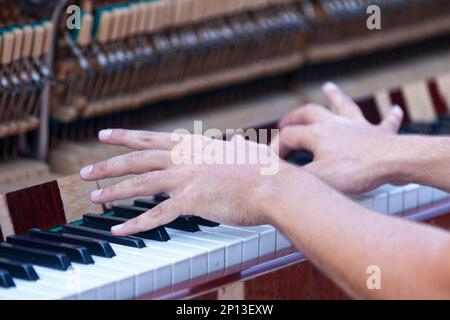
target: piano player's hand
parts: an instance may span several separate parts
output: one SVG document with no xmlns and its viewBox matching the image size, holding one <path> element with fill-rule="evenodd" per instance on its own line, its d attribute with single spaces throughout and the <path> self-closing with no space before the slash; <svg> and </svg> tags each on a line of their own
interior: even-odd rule
<svg viewBox="0 0 450 320">
<path fill-rule="evenodd" d="M 278 150 L 281 157 L 285 156 L 293 150 L 305 149 L 314 153 L 314 161 L 303 168 L 319 177 L 330 185 L 346 193 L 356 193 L 370 190 L 388 181 L 389 157 L 393 150 L 397 148 L 396 139 L 396 134 L 402 122 L 403 113 L 400 107 L 394 106 L 380 125 L 372 125 L 364 117 L 358 106 L 333 83 L 326 83 L 323 88 L 323 92 L 330 104 L 332 111 L 320 105 L 311 104 L 301 107 L 285 117 L 279 122 L 280 134 L 271 144 L 274 150 Z"/>
<path fill-rule="evenodd" d="M 81 170 L 81 177 L 85 180 L 95 180 L 132 174 L 136 176 L 92 193 L 91 200 L 97 204 L 140 196 L 149 196 L 163 192 L 168 192 L 171 198 L 135 219 L 131 220 L 118 229 L 114 229 L 114 235 L 127 235 L 151 229 L 169 223 L 179 216 L 193 213 L 209 220 L 236 225 L 256 225 L 270 223 L 271 219 L 264 207 L 272 199 L 277 200 L 273 190 L 282 190 L 285 178 L 291 176 L 290 172 L 299 170 L 279 158 L 268 146 L 254 143 L 237 136 L 230 141 L 215 140 L 201 136 L 121 130 L 103 130 L 99 135 L 101 141 L 108 144 L 131 148 L 137 151 L 88 166 Z M 219 151 L 233 144 L 241 154 L 253 155 L 257 162 L 249 162 L 250 157 L 247 157 L 245 163 L 232 165 L 222 164 L 220 158 L 207 158 L 214 146 Z M 262 154 L 268 155 L 263 161 L 258 157 Z M 310 179 L 316 179 L 311 175 L 305 173 Z M 264 175 L 264 168 L 269 170 Z"/>
</svg>

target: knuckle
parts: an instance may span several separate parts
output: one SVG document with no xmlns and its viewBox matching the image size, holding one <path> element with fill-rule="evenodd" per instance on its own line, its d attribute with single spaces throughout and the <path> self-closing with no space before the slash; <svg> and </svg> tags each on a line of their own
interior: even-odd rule
<svg viewBox="0 0 450 320">
<path fill-rule="evenodd" d="M 154 219 L 160 219 L 164 214 L 164 210 L 165 204 L 162 203 L 158 205 L 151 210 L 151 217 Z"/>
<path fill-rule="evenodd" d="M 127 222 L 128 226 L 129 227 L 137 232 L 139 232 L 144 231 L 145 227 L 145 221 L 143 221 L 142 215 L 130 220 Z"/>
<path fill-rule="evenodd" d="M 130 226 L 135 227 L 139 225 L 140 223 L 141 216 L 139 216 L 137 217 L 132 219 L 127 222 Z"/>
<path fill-rule="evenodd" d="M 112 136 L 116 138 L 116 139 L 120 139 L 120 140 L 124 138 L 126 135 L 127 131 L 123 129 L 114 129 L 112 133 Z"/>
<path fill-rule="evenodd" d="M 145 151 L 135 151 L 130 154 L 130 160 L 133 162 L 140 162 L 146 159 L 147 155 Z"/>
<path fill-rule="evenodd" d="M 307 113 L 316 111 L 321 107 L 317 105 L 312 103 L 309 103 L 305 105 L 300 109 L 298 110 L 301 112 L 305 112 Z"/>
<path fill-rule="evenodd" d="M 113 186 L 109 186 L 103 189 L 102 193 L 107 196 L 110 197 L 116 194 L 120 188 L 116 185 L 111 185 Z"/>
<path fill-rule="evenodd" d="M 135 223 L 136 227 L 139 228 L 145 229 L 145 227 L 151 220 L 151 218 L 148 213 L 144 213 L 134 219 L 136 220 Z"/>
<path fill-rule="evenodd" d="M 135 187 L 139 187 L 144 185 L 148 183 L 149 181 L 149 175 L 147 174 L 142 174 L 144 175 L 139 175 L 133 178 L 132 181 L 132 185 Z"/>
<path fill-rule="evenodd" d="M 287 139 L 289 139 L 294 131 L 292 127 L 285 127 L 287 128 L 282 129 L 279 134 L 278 139 L 280 142 L 284 142 Z"/>
<path fill-rule="evenodd" d="M 199 169 L 200 165 L 197 165 L 193 164 L 191 165 L 187 165 L 180 167 L 174 169 L 175 176 L 180 176 L 184 178 L 184 179 L 188 179 L 195 176 Z"/>
<path fill-rule="evenodd" d="M 333 130 L 333 123 L 329 122 L 325 122 L 323 123 L 315 123 L 309 126 L 308 127 L 309 133 L 313 136 L 319 137 L 320 135 L 325 133 L 328 130 Z"/>
<path fill-rule="evenodd" d="M 144 144 L 151 144 L 154 140 L 154 135 L 150 132 L 143 132 L 140 138 L 141 142 Z"/>
<path fill-rule="evenodd" d="M 204 193 L 197 190 L 193 188 L 189 190 L 189 203 L 204 203 L 204 198 L 203 200 Z"/>
<path fill-rule="evenodd" d="M 96 168 L 99 172 L 103 172 L 107 171 L 108 167 L 108 162 L 107 160 L 103 160 L 103 161 L 98 162 L 95 167 L 96 167 Z"/>
</svg>

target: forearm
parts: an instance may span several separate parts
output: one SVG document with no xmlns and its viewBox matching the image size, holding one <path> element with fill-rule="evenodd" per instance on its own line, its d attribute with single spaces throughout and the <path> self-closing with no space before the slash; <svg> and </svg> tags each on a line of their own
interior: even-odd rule
<svg viewBox="0 0 450 320">
<path fill-rule="evenodd" d="M 273 221 L 311 261 L 354 298 L 421 298 L 450 297 L 448 252 L 449 248 L 449 237 L 445 232 L 418 224 L 377 214 L 360 207 L 317 180 L 300 172 L 296 176 L 292 174 L 284 184 L 292 186 L 278 189 L 285 191 L 278 196 L 277 206 L 271 209 Z M 367 268 L 374 265 L 381 268 L 381 290 L 368 290 L 367 285 Z M 308 194 L 317 196 L 305 198 L 301 195 L 305 192 L 291 187 L 299 185 L 298 180 L 308 189 Z"/>
<path fill-rule="evenodd" d="M 390 155 L 380 155 L 384 158 L 381 161 L 383 168 L 385 180 L 398 181 L 407 183 L 412 182 L 431 186 L 445 190 L 450 192 L 450 138 L 446 137 L 403 136 L 399 136 L 393 146 L 393 149 Z"/>
</svg>

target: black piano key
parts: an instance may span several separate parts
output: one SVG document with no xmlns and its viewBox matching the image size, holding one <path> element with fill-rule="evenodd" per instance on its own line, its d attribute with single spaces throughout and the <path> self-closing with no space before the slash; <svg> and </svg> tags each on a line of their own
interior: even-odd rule
<svg viewBox="0 0 450 320">
<path fill-rule="evenodd" d="M 411 123 L 409 124 L 403 124 L 399 131 L 402 134 L 415 134 L 432 135 L 436 134 L 436 125 L 431 123 Z"/>
<path fill-rule="evenodd" d="M 450 124 L 446 124 L 444 125 L 439 125 L 437 129 L 437 134 L 440 135 L 450 135 Z"/>
<path fill-rule="evenodd" d="M 1 269 L 0 270 L 0 287 L 3 288 L 10 288 L 15 287 L 15 285 L 11 275 L 7 270 Z"/>
<path fill-rule="evenodd" d="M 114 216 L 115 216 L 127 219 L 132 219 L 142 214 L 148 210 L 147 208 L 121 204 L 119 205 L 114 205 L 113 208 Z"/>
<path fill-rule="evenodd" d="M 441 119 L 440 118 L 438 122 L 436 125 L 436 134 L 441 135 L 449 135 L 450 133 L 450 120 L 446 121 L 444 121 Z"/>
<path fill-rule="evenodd" d="M 28 232 L 28 236 L 33 238 L 37 238 L 45 240 L 55 241 L 65 243 L 82 246 L 88 249 L 89 253 L 93 255 L 102 257 L 111 258 L 116 255 L 109 243 L 107 241 L 98 239 L 92 239 L 87 237 L 64 233 L 45 231 L 38 229 L 32 229 Z"/>
<path fill-rule="evenodd" d="M 141 248 L 146 247 L 142 239 L 130 236 L 128 237 L 116 237 L 111 234 L 111 232 L 87 227 L 73 224 L 67 224 L 63 226 L 63 232 L 89 237 L 96 239 L 100 239 L 105 240 L 111 243 L 115 243 L 115 244 L 137 248 Z"/>
<path fill-rule="evenodd" d="M 31 281 L 35 281 L 39 279 L 39 277 L 36 272 L 32 265 L 28 263 L 24 263 L 4 258 L 0 258 L 0 269 L 3 269 L 7 271 L 15 278 Z"/>
<path fill-rule="evenodd" d="M 139 198 L 134 201 L 134 206 L 144 208 L 151 209 L 159 204 L 161 202 L 155 201 L 157 200 L 151 199 Z"/>
<path fill-rule="evenodd" d="M 151 209 L 157 205 L 159 203 L 152 199 L 139 198 L 134 201 L 134 206 L 144 208 Z M 211 227 L 215 227 L 221 225 L 218 223 L 214 222 L 204 219 L 200 217 L 194 216 L 193 218 L 194 220 L 197 224 Z"/>
<path fill-rule="evenodd" d="M 192 217 L 193 216 L 181 216 L 165 226 L 166 227 L 183 231 L 190 232 L 196 232 L 201 230 L 198 225 Z M 146 208 L 139 207 L 127 205 L 117 205 L 113 207 L 114 215 L 122 218 L 131 219 L 136 217 L 149 210 Z"/>
<path fill-rule="evenodd" d="M 450 115 L 441 115 L 438 120 L 440 122 L 438 123 L 445 124 L 450 124 Z"/>
<path fill-rule="evenodd" d="M 169 199 L 171 197 L 166 193 L 160 193 L 154 196 L 154 200 L 159 203 L 160 203 Z"/>
<path fill-rule="evenodd" d="M 93 228 L 103 230 L 110 231 L 111 227 L 116 225 L 121 224 L 127 221 L 127 219 L 118 217 L 106 216 L 99 215 L 93 214 L 85 214 L 83 217 L 83 225 Z M 134 236 L 146 239 L 164 242 L 170 240 L 170 238 L 166 231 L 164 227 L 159 227 L 152 230 L 147 231 L 136 234 Z"/>
<path fill-rule="evenodd" d="M 193 220 L 199 225 L 210 227 L 215 227 L 220 226 L 220 223 L 215 222 L 196 216 L 192 216 Z"/>
<path fill-rule="evenodd" d="M 8 236 L 6 240 L 8 243 L 34 248 L 57 252 L 65 253 L 70 259 L 73 262 L 84 264 L 93 264 L 94 260 L 86 248 L 81 246 L 46 240 L 34 238 L 27 237 L 18 235 Z"/>
<path fill-rule="evenodd" d="M 181 216 L 176 219 L 165 226 L 165 227 L 179 230 L 187 232 L 191 232 L 191 233 L 200 231 L 199 225 L 198 225 L 193 216 Z"/>
<path fill-rule="evenodd" d="M 0 257 L 17 260 L 50 268 L 65 271 L 71 266 L 69 257 L 63 253 L 59 253 L 45 250 L 26 247 L 12 244 L 8 243 L 0 243 Z"/>
<path fill-rule="evenodd" d="M 289 162 L 295 164 L 299 166 L 303 166 L 308 164 L 312 162 L 314 160 L 314 156 L 311 152 L 304 150 L 300 150 L 290 154 L 286 159 Z"/>
</svg>

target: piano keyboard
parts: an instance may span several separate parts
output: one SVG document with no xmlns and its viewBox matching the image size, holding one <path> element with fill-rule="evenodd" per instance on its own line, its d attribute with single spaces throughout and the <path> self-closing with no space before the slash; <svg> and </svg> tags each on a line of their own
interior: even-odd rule
<svg viewBox="0 0 450 320">
<path fill-rule="evenodd" d="M 154 232 L 146 232 L 128 237 L 113 237 L 109 231 L 110 227 L 135 216 L 165 200 L 165 196 L 152 199 L 136 199 L 133 205 L 115 205 L 112 212 L 102 215 L 86 213 L 81 220 L 46 231 L 34 228 L 30 230 L 26 236 L 9 236 L 0 246 L 0 299 L 130 299 L 216 273 L 223 274 L 240 268 L 247 263 L 255 263 L 282 251 L 289 253 L 293 249 L 292 244 L 279 230 L 269 225 L 249 227 L 238 227 L 222 225 L 191 216 L 181 217 L 170 224 L 159 228 Z M 384 214 L 399 215 L 409 210 L 450 198 L 450 194 L 434 188 L 413 184 L 402 186 L 385 185 L 373 191 L 354 197 L 353 200 L 365 207 Z"/>
<path fill-rule="evenodd" d="M 83 141 L 111 123 L 127 126 L 155 119 L 155 111 L 131 113 L 133 109 L 147 103 L 232 84 L 300 67 L 304 61 L 319 62 L 341 58 L 365 51 L 394 46 L 427 37 L 417 32 L 420 26 L 432 22 L 437 24 L 427 35 L 438 34 L 450 28 L 440 20 L 448 19 L 449 4 L 443 0 L 374 1 L 383 6 L 384 36 L 366 37 L 369 31 L 358 26 L 366 23 L 365 6 L 372 1 L 335 0 L 331 1 L 225 1 L 216 6 L 206 5 L 204 1 L 133 1 L 111 6 L 121 1 L 83 1 L 82 29 L 73 33 L 59 27 L 65 24 L 49 22 L 46 12 L 51 3 L 43 0 L 37 11 L 47 18 L 39 21 L 17 9 L 10 12 L 2 5 L 14 6 L 14 1 L 2 1 L 0 12 L 3 24 L 0 34 L 1 103 L 0 110 L 0 161 L 17 163 L 23 133 L 34 133 L 43 141 L 52 137 L 52 143 Z M 30 199 L 10 194 L 0 200 L 0 240 L 9 235 L 0 245 L 0 299 L 129 299 L 204 277 L 232 272 L 244 266 L 293 250 L 291 242 L 274 226 L 238 227 L 221 225 L 194 217 L 183 217 L 165 226 L 129 237 L 111 237 L 110 227 L 133 217 L 167 198 L 161 196 L 151 199 L 139 199 L 129 206 L 117 205 L 111 213 L 100 215 L 101 210 L 81 210 L 87 214 L 69 219 L 59 213 L 76 214 L 80 211 L 66 209 L 67 197 L 61 197 L 64 207 L 60 211 L 36 209 L 33 217 L 9 204 Z M 450 109 L 448 93 L 449 77 L 446 72 L 435 78 L 378 91 L 359 104 L 377 122 L 393 102 L 404 108 L 408 124 L 403 127 L 403 132 L 450 133 L 446 116 Z M 448 193 L 430 187 L 411 184 L 399 187 L 387 185 L 352 199 L 363 206 L 384 214 L 396 215 L 449 198 Z M 45 196 L 50 186 L 73 193 L 74 188 L 59 184 L 36 187 L 33 191 Z M 84 157 L 70 145 L 62 154 L 76 154 L 77 159 Z M 45 130 L 46 112 L 52 120 L 52 133 Z M 53 46 L 56 50 L 52 64 L 44 63 Z M 45 229 L 30 229 L 33 224 L 45 224 L 41 220 L 50 219 Z M 26 164 L 32 170 L 16 170 L 29 176 L 36 167 Z M 0 185 L 10 179 L 0 172 Z M 302 164 L 310 159 L 307 155 L 296 159 Z M 40 100 L 51 95 L 50 105 Z M 119 110 L 129 111 L 126 115 L 111 113 Z M 2 163 L 4 172 L 15 172 Z M 397 33 L 406 29 L 412 37 Z M 225 76 L 216 78 L 216 71 L 224 72 Z M 45 109 L 43 122 L 37 116 Z M 202 103 L 210 108 L 210 102 L 202 98 Z M 255 92 L 268 91 L 256 86 Z M 61 227 L 46 230 L 51 224 Z M 59 165 L 70 162 L 58 159 Z M 55 73 L 51 74 L 49 65 L 54 67 Z M 227 97 L 241 95 L 226 93 Z M 198 99 L 190 103 L 198 106 Z M 39 136 L 35 131 L 41 125 Z M 43 213 L 37 219 L 35 212 Z"/>
<path fill-rule="evenodd" d="M 373 191 L 354 197 L 354 200 L 363 206 L 377 212 L 392 215 L 401 215 L 406 211 L 418 208 L 435 203 L 450 197 L 450 194 L 444 191 L 432 187 L 415 184 L 407 184 L 409 185 L 401 186 L 385 185 Z"/>
</svg>

